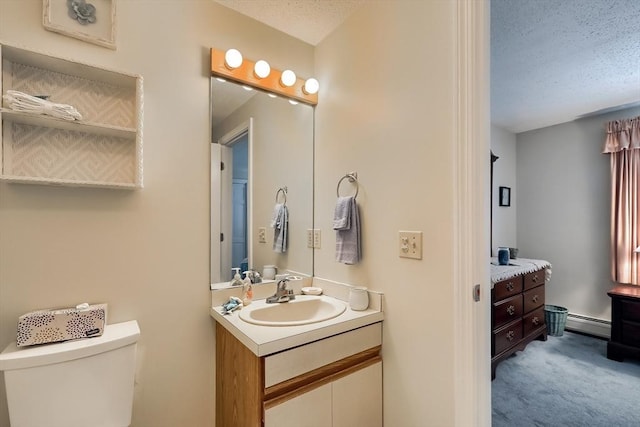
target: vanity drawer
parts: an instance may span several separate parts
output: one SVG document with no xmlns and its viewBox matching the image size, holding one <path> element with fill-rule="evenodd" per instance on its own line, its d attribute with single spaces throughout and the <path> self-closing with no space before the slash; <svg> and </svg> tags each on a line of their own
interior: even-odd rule
<svg viewBox="0 0 640 427">
<path fill-rule="evenodd" d="M 527 336 L 528 334 L 545 325 L 545 320 L 544 307 L 541 307 L 523 317 L 523 336 Z"/>
<path fill-rule="evenodd" d="M 264 358 L 265 386 L 267 388 L 314 370 L 376 347 L 382 345 L 382 323 L 379 322 L 337 335 L 267 356 Z"/>
<path fill-rule="evenodd" d="M 622 319 L 640 322 L 640 303 L 636 300 L 627 300 L 621 299 L 620 304 Z"/>
<path fill-rule="evenodd" d="M 528 291 L 524 292 L 524 313 L 528 313 L 533 310 L 543 305 L 545 298 L 545 286 L 539 286 L 539 287 L 532 289 Z"/>
<path fill-rule="evenodd" d="M 493 329 L 497 328 L 522 316 L 523 312 L 523 303 L 522 294 L 520 294 L 515 296 L 498 302 L 493 304 Z"/>
<path fill-rule="evenodd" d="M 533 288 L 545 284 L 546 270 L 544 269 L 533 272 L 525 274 L 524 277 L 524 288 L 525 290 Z"/>
<path fill-rule="evenodd" d="M 518 320 L 505 326 L 502 328 L 493 332 L 493 349 L 492 354 L 496 355 L 512 346 L 520 341 L 523 336 L 522 319 L 518 319 Z"/>
<path fill-rule="evenodd" d="M 493 288 L 493 302 L 495 302 L 514 295 L 518 294 L 522 292 L 523 284 L 523 279 L 521 275 L 516 277 L 501 281 L 495 284 Z"/>
</svg>

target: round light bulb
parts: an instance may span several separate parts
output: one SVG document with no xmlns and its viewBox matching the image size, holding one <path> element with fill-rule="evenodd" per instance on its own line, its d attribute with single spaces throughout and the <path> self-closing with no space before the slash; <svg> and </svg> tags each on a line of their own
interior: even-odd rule
<svg viewBox="0 0 640 427">
<path fill-rule="evenodd" d="M 242 65 L 243 59 L 242 54 L 238 50 L 234 49 L 228 49 L 225 54 L 225 64 L 228 68 L 233 69 L 240 67 Z"/>
<path fill-rule="evenodd" d="M 290 99 L 289 102 L 292 105 L 298 105 L 299 103 L 300 102 Z"/>
<path fill-rule="evenodd" d="M 310 78 L 305 81 L 305 83 L 303 87 L 303 91 L 307 94 L 312 95 L 317 93 L 319 89 L 319 82 L 314 78 Z"/>
<path fill-rule="evenodd" d="M 276 95 L 272 93 L 268 93 L 268 96 L 271 98 L 277 98 L 277 95 Z"/>
<path fill-rule="evenodd" d="M 295 74 L 293 71 L 289 70 L 285 70 L 284 72 L 283 70 L 280 80 L 282 85 L 286 87 L 290 87 L 294 85 L 297 79 Z"/>
<path fill-rule="evenodd" d="M 247 85 L 242 85 L 242 88 L 247 91 L 252 91 L 253 89 L 253 88 Z"/>
<path fill-rule="evenodd" d="M 262 60 L 260 60 L 255 63 L 254 68 L 254 74 L 259 78 L 265 78 L 269 75 L 271 70 L 270 66 L 267 61 Z"/>
</svg>

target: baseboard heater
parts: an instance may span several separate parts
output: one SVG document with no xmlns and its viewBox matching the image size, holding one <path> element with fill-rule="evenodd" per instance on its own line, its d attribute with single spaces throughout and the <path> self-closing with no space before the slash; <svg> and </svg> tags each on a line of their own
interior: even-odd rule
<svg viewBox="0 0 640 427">
<path fill-rule="evenodd" d="M 605 338 L 610 338 L 611 321 L 599 319 L 574 313 L 568 313 L 565 329 Z"/>
</svg>

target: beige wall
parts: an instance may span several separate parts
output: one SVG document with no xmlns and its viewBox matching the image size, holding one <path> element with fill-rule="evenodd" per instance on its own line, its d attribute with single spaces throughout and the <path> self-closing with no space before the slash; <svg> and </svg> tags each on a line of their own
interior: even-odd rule
<svg viewBox="0 0 640 427">
<path fill-rule="evenodd" d="M 455 76 L 454 69 L 455 3 L 442 1 L 369 2 L 316 48 L 316 73 L 322 85 L 316 118 L 315 226 L 323 231 L 323 247 L 314 254 L 314 275 L 369 287 L 385 293 L 384 352 L 384 419 L 387 426 L 455 426 L 454 402 L 453 279 L 452 247 L 454 239 L 454 126 Z M 362 221 L 363 261 L 352 267 L 335 263 L 335 236 L 331 228 L 337 181 L 349 171 L 357 171 L 360 184 L 358 199 Z M 398 230 L 424 231 L 424 252 L 422 261 L 398 258 Z"/>
<path fill-rule="evenodd" d="M 139 363 L 134 408 L 134 427 L 212 426 L 214 413 L 213 330 L 209 311 L 209 107 L 208 48 L 238 47 L 248 58 L 267 57 L 275 68 L 289 66 L 301 75 L 310 75 L 314 65 L 312 47 L 220 7 L 209 0 L 171 1 L 118 1 L 118 50 L 114 51 L 43 30 L 42 23 L 42 0 L 0 0 L 0 41 L 144 75 L 144 190 L 134 192 L 113 190 L 52 187 L 0 183 L 0 348 L 15 339 L 15 325 L 18 315 L 37 308 L 74 305 L 82 301 L 109 303 L 109 323 L 138 319 L 142 333 L 139 345 Z M 0 386 L 0 425 L 8 426 L 3 382 Z"/>
<path fill-rule="evenodd" d="M 516 135 L 498 126 L 491 125 L 491 151 L 500 158 L 493 164 L 493 191 L 492 206 L 493 210 L 492 241 L 492 255 L 497 256 L 498 247 L 517 247 L 516 219 L 517 207 L 517 201 L 519 193 L 516 184 Z M 511 206 L 499 206 L 499 190 L 501 186 L 511 187 Z M 519 256 L 532 258 L 527 253 L 521 252 Z"/>
<path fill-rule="evenodd" d="M 611 302 L 606 292 L 615 285 L 611 280 L 610 267 L 610 218 L 611 188 L 610 157 L 601 153 L 606 134 L 605 125 L 608 121 L 636 117 L 640 114 L 640 108 L 636 107 L 614 112 L 587 117 L 570 122 L 517 134 L 517 176 L 519 199 L 517 222 L 518 243 L 522 251 L 534 257 L 548 260 L 553 266 L 553 273 L 546 289 L 545 302 L 566 307 L 570 313 L 606 320 L 611 318 Z"/>
</svg>

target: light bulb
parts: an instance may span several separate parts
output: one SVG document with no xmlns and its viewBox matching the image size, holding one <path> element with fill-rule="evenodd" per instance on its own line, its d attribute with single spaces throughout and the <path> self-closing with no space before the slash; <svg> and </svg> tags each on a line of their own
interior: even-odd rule
<svg viewBox="0 0 640 427">
<path fill-rule="evenodd" d="M 262 60 L 260 60 L 255 63 L 254 68 L 254 74 L 259 78 L 265 78 L 269 75 L 271 70 L 270 66 L 267 61 Z"/>
<path fill-rule="evenodd" d="M 253 88 L 247 85 L 242 85 L 242 88 L 247 91 L 252 91 L 253 89 Z"/>
<path fill-rule="evenodd" d="M 303 87 L 303 91 L 307 94 L 312 95 L 317 93 L 319 89 L 319 83 L 316 79 L 312 78 L 310 78 L 305 81 L 305 83 Z"/>
<path fill-rule="evenodd" d="M 268 93 L 268 96 L 272 98 L 277 98 L 277 95 L 276 95 L 272 93 Z"/>
<path fill-rule="evenodd" d="M 290 87 L 294 85 L 297 79 L 295 74 L 293 71 L 289 70 L 285 70 L 284 72 L 283 70 L 280 80 L 281 84 L 286 87 Z"/>
<path fill-rule="evenodd" d="M 299 103 L 300 102 L 290 99 L 289 102 L 292 105 L 298 105 Z"/>
<path fill-rule="evenodd" d="M 228 49 L 225 54 L 225 65 L 230 69 L 234 69 L 239 67 L 242 65 L 243 59 L 242 54 L 238 50 L 234 49 Z"/>
</svg>

